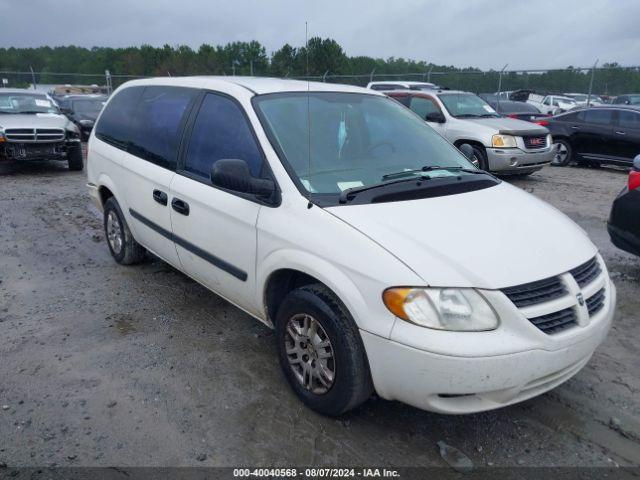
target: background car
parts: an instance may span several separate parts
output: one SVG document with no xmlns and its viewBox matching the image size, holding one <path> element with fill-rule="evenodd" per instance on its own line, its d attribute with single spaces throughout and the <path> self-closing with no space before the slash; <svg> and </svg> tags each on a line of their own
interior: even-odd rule
<svg viewBox="0 0 640 480">
<path fill-rule="evenodd" d="M 104 105 L 108 97 L 105 95 L 69 95 L 58 99 L 57 102 L 62 112 L 73 122 L 77 125 L 81 132 L 82 140 L 87 140 L 93 128 L 94 124 Z"/>
<path fill-rule="evenodd" d="M 640 94 L 627 94 L 618 96 L 613 100 L 613 104 L 636 105 L 640 105 Z"/>
<path fill-rule="evenodd" d="M 0 169 L 4 170 L 13 163 L 35 160 L 53 160 L 66 161 L 70 170 L 82 170 L 84 165 L 81 148 L 79 131 L 75 125 L 61 113 L 59 109 L 48 95 L 24 89 L 14 89 L 2 88 L 0 92 Z"/>
<path fill-rule="evenodd" d="M 377 81 L 373 82 L 369 82 L 366 88 L 367 88 L 379 91 L 392 90 L 401 90 L 405 89 L 416 90 L 431 90 L 441 88 L 437 85 L 429 82 L 407 81 Z"/>
<path fill-rule="evenodd" d="M 504 116 L 511 118 L 537 123 L 543 126 L 545 125 L 544 120 L 551 115 L 541 113 L 537 107 L 528 103 L 499 99 L 494 94 L 480 94 L 479 96 L 485 100 L 496 112 Z"/>
<path fill-rule="evenodd" d="M 588 106 L 597 106 L 602 105 L 605 103 L 599 96 L 595 95 L 591 95 L 579 93 L 565 93 L 564 96 L 574 99 L 577 105 L 581 107 Z"/>
<path fill-rule="evenodd" d="M 631 167 L 634 157 L 640 153 L 640 106 L 617 105 L 587 108 L 549 118 L 547 127 L 552 134 L 554 143 L 558 149 L 552 164 L 559 166 L 567 165 L 571 160 L 590 165 L 611 164 Z"/>
<path fill-rule="evenodd" d="M 621 249 L 630 253 L 640 256 L 640 154 L 634 160 L 632 171 L 629 173 L 628 184 L 622 191 L 614 201 L 607 227 L 612 243 Z"/>
<path fill-rule="evenodd" d="M 464 144 L 470 145 L 475 151 L 471 161 L 482 169 L 497 173 L 511 175 L 527 175 L 539 170 L 550 163 L 554 155 L 548 130 L 541 126 L 501 116 L 479 96 L 469 92 L 446 90 L 393 90 L 385 93 L 409 108 L 426 121 L 438 132 L 459 148 Z"/>
<path fill-rule="evenodd" d="M 569 97 L 556 95 L 546 95 L 546 96 L 535 94 L 530 94 L 528 97 L 527 102 L 535 106 L 543 113 L 555 115 L 574 109 L 578 106 L 575 100 Z"/>
</svg>

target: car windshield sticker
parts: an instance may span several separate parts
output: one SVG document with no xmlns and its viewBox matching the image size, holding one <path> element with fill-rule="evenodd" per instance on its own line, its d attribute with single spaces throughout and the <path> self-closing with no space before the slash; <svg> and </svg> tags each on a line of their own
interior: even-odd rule
<svg viewBox="0 0 640 480">
<path fill-rule="evenodd" d="M 35 102 L 38 107 L 50 108 L 51 106 L 51 102 L 48 100 L 36 99 Z"/>
<path fill-rule="evenodd" d="M 348 181 L 346 182 L 337 182 L 337 185 L 340 190 L 343 191 L 347 189 L 356 187 L 360 187 L 364 185 L 363 182 L 359 181 Z"/>
<path fill-rule="evenodd" d="M 492 107 L 488 105 L 484 105 L 483 107 L 487 112 L 491 113 L 495 113 L 495 111 Z"/>
</svg>

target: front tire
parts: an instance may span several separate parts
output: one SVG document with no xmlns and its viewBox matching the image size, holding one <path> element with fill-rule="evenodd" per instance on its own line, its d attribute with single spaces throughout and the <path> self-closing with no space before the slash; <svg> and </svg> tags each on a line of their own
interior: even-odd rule
<svg viewBox="0 0 640 480">
<path fill-rule="evenodd" d="M 563 139 L 555 139 L 552 147 L 556 148 L 556 153 L 551 163 L 552 166 L 567 166 L 573 158 L 573 151 L 571 145 L 567 140 Z"/>
<path fill-rule="evenodd" d="M 129 265 L 138 263 L 144 259 L 145 254 L 145 250 L 133 237 L 120 208 L 118 203 L 113 196 L 106 201 L 104 208 L 104 227 L 107 244 L 112 255 L 116 262 L 123 265 Z"/>
<path fill-rule="evenodd" d="M 280 365 L 290 385 L 301 400 L 310 408 L 324 415 L 338 416 L 358 406 L 371 396 L 373 389 L 367 358 L 358 328 L 344 306 L 329 289 L 319 283 L 301 287 L 289 293 L 281 303 L 276 316 L 276 339 Z"/>
<path fill-rule="evenodd" d="M 486 152 L 484 148 L 476 145 L 471 145 L 473 149 L 474 154 L 471 160 L 477 167 L 485 171 L 489 171 L 487 156 Z"/>
<path fill-rule="evenodd" d="M 83 159 L 82 148 L 80 144 L 73 146 L 69 148 L 68 153 L 68 167 L 70 171 L 80 171 L 83 169 L 84 165 Z"/>
</svg>

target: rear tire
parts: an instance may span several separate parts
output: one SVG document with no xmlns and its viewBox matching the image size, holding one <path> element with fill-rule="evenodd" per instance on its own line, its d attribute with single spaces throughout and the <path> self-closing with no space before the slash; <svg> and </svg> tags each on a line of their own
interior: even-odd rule
<svg viewBox="0 0 640 480">
<path fill-rule="evenodd" d="M 124 265 L 129 265 L 138 263 L 144 259 L 146 250 L 134 239 L 121 211 L 118 203 L 113 196 L 106 201 L 104 208 L 104 223 L 105 237 L 111 254 L 117 263 Z"/>
<path fill-rule="evenodd" d="M 84 165 L 82 150 L 82 148 L 80 144 L 73 146 L 69 148 L 68 153 L 68 167 L 70 171 L 80 171 L 83 169 Z"/>
<path fill-rule="evenodd" d="M 556 152 L 554 157 L 551 163 L 552 166 L 566 166 L 570 163 L 573 158 L 573 151 L 571 145 L 567 140 L 563 139 L 555 139 L 553 145 L 554 148 L 556 148 Z"/>
<path fill-rule="evenodd" d="M 279 359 L 282 370 L 295 393 L 310 408 L 324 415 L 338 416 L 356 407 L 368 399 L 374 390 L 363 343 L 357 326 L 344 306 L 331 291 L 321 284 L 312 284 L 291 291 L 282 302 L 276 315 L 276 340 Z"/>
</svg>

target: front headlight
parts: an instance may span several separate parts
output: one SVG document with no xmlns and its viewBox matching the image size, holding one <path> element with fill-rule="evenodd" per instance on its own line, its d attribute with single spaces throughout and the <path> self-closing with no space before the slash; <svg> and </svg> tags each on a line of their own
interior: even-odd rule
<svg viewBox="0 0 640 480">
<path fill-rule="evenodd" d="M 0 127 L 0 142 L 4 142 L 5 140 L 4 131 L 2 127 Z"/>
<path fill-rule="evenodd" d="M 498 319 L 497 315 L 485 299 L 476 290 L 468 288 L 459 289 L 455 288 L 402 288 L 390 288 L 384 291 L 383 300 L 388 309 L 395 315 L 402 319 L 424 327 L 441 330 L 458 331 L 483 331 L 496 329 L 498 325 Z"/>
<path fill-rule="evenodd" d="M 79 122 L 82 126 L 86 126 L 86 127 L 95 125 L 93 124 L 95 123 L 91 120 L 85 119 L 81 120 Z"/>
<path fill-rule="evenodd" d="M 509 135 L 505 135 L 497 134 L 492 136 L 492 148 L 516 148 L 516 137 Z"/>
</svg>

